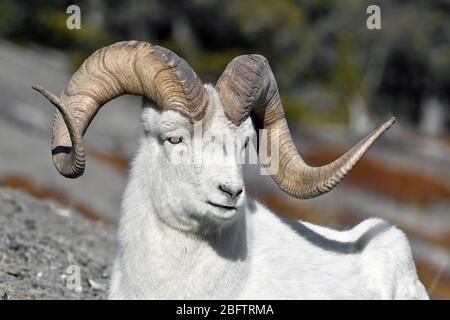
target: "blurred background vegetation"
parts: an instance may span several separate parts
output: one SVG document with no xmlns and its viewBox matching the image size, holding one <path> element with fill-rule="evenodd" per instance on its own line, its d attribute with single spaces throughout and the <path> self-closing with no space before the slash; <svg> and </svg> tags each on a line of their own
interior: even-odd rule
<svg viewBox="0 0 450 320">
<path fill-rule="evenodd" d="M 269 177 L 261 176 L 255 168 L 244 168 L 247 191 L 278 213 L 342 230 L 350 228 L 368 217 L 379 216 L 400 227 L 409 237 L 420 277 L 432 297 L 450 299 L 450 0 L 271 0 L 193 0 L 189 1 L 157 0 L 66 1 L 62 0 L 0 0 L 0 163 L 0 186 L 24 190 L 37 198 L 51 199 L 92 219 L 115 224 L 119 216 L 120 198 L 127 179 L 128 161 L 136 151 L 139 131 L 139 108 L 123 106 L 139 105 L 138 99 L 129 96 L 113 99 L 93 122 L 85 138 L 88 162 L 85 175 L 76 181 L 61 178 L 55 171 L 50 159 L 49 142 L 52 110 L 47 101 L 30 89 L 32 84 L 40 84 L 55 93 L 63 89 L 70 76 L 90 54 L 101 47 L 123 40 L 143 40 L 169 48 L 187 61 L 205 82 L 215 83 L 227 64 L 238 54 L 259 53 L 268 58 L 278 83 L 294 139 L 307 162 L 317 165 L 332 161 L 378 124 L 394 114 L 399 121 L 375 145 L 334 191 L 317 199 L 302 201 L 284 195 Z M 367 7 L 374 4 L 381 8 L 381 30 L 370 30 L 366 27 Z M 77 4 L 81 10 L 81 30 L 69 30 L 66 25 L 68 5 Z"/>
<path fill-rule="evenodd" d="M 0 5 L 0 35 L 23 46 L 36 44 L 57 48 L 69 54 L 74 69 L 91 53 L 100 47 L 125 39 L 145 40 L 167 47 L 186 59 L 205 81 L 214 83 L 229 61 L 238 54 L 259 53 L 267 57 L 277 77 L 288 115 L 312 121 L 334 121 L 348 123 L 352 116 L 350 110 L 354 106 L 366 112 L 370 118 L 392 113 L 406 120 L 407 124 L 430 133 L 450 134 L 450 117 L 437 117 L 436 125 L 427 124 L 423 115 L 427 107 L 444 109 L 448 115 L 450 91 L 450 2 L 446 0 L 404 0 L 382 1 L 317 0 L 245 1 L 237 0 L 149 1 L 141 0 L 121 1 L 117 0 L 105 1 L 86 0 L 82 1 L 31 1 L 1 0 Z M 69 31 L 66 26 L 66 8 L 71 4 L 79 4 L 82 14 L 82 29 Z M 370 30 L 365 27 L 368 15 L 364 12 L 371 3 L 381 6 L 382 30 Z"/>
</svg>

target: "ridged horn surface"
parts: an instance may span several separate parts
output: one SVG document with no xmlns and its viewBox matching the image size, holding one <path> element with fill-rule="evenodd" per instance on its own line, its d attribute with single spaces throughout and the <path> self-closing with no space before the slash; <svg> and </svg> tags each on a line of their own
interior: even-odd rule
<svg viewBox="0 0 450 320">
<path fill-rule="evenodd" d="M 257 129 L 267 129 L 267 154 L 272 155 L 271 140 L 275 135 L 278 139 L 279 153 L 278 157 L 279 163 L 279 169 L 271 176 L 281 189 L 293 197 L 305 199 L 315 197 L 328 192 L 336 186 L 378 138 L 395 122 L 395 117 L 389 120 L 335 161 L 327 165 L 319 167 L 312 167 L 306 164 L 298 152 L 292 139 L 286 120 L 276 81 L 267 60 L 261 55 L 245 55 L 234 58 L 228 65 L 217 83 L 216 87 L 227 116 L 234 124 L 239 125 L 248 117 L 252 116 Z M 259 153 L 261 157 L 261 147 Z"/>
<path fill-rule="evenodd" d="M 82 137 L 101 106 L 118 96 L 125 94 L 141 95 L 156 103 L 162 109 L 175 110 L 188 118 L 192 122 L 199 120 L 203 117 L 207 104 L 207 94 L 200 79 L 186 62 L 168 49 L 145 42 L 133 41 L 127 41 L 114 44 L 98 50 L 87 59 L 74 74 L 59 98 L 38 85 L 32 87 L 43 94 L 59 110 L 55 113 L 53 122 L 52 149 L 53 161 L 59 173 L 70 178 L 76 178 L 83 174 L 85 165 L 85 158 L 82 141 Z"/>
</svg>

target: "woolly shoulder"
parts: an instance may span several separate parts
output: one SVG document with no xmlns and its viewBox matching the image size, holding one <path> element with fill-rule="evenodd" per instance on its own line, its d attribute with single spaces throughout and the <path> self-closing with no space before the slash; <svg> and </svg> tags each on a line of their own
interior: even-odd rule
<svg viewBox="0 0 450 320">
<path fill-rule="evenodd" d="M 373 285 L 377 289 L 376 298 L 383 299 L 429 299 L 426 291 L 423 285 L 418 278 L 409 242 L 405 233 L 399 229 L 384 220 L 376 218 L 372 218 L 363 222 L 354 229 L 364 229 L 366 231 L 360 235 L 357 245 L 361 248 L 362 267 Z"/>
</svg>

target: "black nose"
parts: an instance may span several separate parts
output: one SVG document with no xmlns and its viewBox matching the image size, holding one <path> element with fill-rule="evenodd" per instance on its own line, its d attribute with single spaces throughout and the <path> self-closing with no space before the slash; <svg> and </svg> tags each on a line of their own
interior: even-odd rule
<svg viewBox="0 0 450 320">
<path fill-rule="evenodd" d="M 233 187 L 229 185 L 225 184 L 220 184 L 219 187 L 220 190 L 225 193 L 233 199 L 237 198 L 241 193 L 242 193 L 243 189 L 241 186 L 237 187 Z"/>
</svg>

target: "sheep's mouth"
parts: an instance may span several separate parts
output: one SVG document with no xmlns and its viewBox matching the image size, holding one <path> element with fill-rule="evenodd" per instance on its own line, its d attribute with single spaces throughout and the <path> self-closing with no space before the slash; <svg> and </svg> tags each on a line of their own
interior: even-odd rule
<svg viewBox="0 0 450 320">
<path fill-rule="evenodd" d="M 216 203 L 210 202 L 212 201 L 207 201 L 208 204 L 213 206 L 216 207 L 227 210 L 236 210 L 236 206 L 231 206 L 221 205 Z"/>
</svg>

